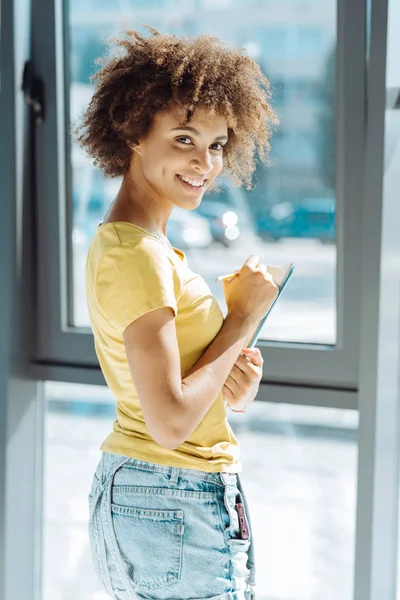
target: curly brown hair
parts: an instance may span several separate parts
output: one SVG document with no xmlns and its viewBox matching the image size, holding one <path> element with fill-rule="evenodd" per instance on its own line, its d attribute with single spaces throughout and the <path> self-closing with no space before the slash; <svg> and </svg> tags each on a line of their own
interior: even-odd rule
<svg viewBox="0 0 400 600">
<path fill-rule="evenodd" d="M 177 106 L 185 108 L 188 123 L 198 106 L 205 107 L 227 118 L 229 140 L 224 149 L 224 171 L 228 168 L 238 184 L 251 188 L 251 178 L 256 166 L 257 154 L 263 163 L 267 164 L 272 130 L 278 119 L 270 104 L 270 84 L 257 63 L 244 53 L 242 49 L 230 49 L 214 36 L 179 37 L 175 35 L 164 35 L 149 26 L 150 37 L 133 30 L 126 30 L 110 41 L 122 50 L 111 57 L 95 59 L 101 68 L 89 79 L 97 81 L 97 86 L 87 109 L 80 118 L 73 131 L 77 141 L 107 177 L 117 177 L 125 174 L 129 169 L 132 147 L 149 132 L 155 113 Z"/>
</svg>

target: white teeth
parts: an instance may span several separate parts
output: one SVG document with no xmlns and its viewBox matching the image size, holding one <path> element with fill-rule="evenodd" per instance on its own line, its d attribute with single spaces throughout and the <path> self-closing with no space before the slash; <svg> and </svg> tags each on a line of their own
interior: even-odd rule
<svg viewBox="0 0 400 600">
<path fill-rule="evenodd" d="M 203 186 L 204 182 L 204 180 L 199 181 L 199 180 L 192 179 L 181 175 L 180 178 L 184 181 L 195 187 L 199 187 Z"/>
</svg>

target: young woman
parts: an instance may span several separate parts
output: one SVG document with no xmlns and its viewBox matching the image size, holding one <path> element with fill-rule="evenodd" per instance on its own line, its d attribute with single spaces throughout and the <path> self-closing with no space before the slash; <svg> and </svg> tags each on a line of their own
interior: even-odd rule
<svg viewBox="0 0 400 600">
<path fill-rule="evenodd" d="M 226 404 L 234 410 L 245 410 L 256 396 L 262 372 L 262 359 L 258 349 L 246 350 L 246 344 L 275 297 L 278 289 L 257 256 L 251 255 L 235 277 L 223 283 L 228 311 L 225 320 L 203 277 L 191 271 L 184 253 L 170 244 L 166 236 L 167 221 L 174 205 L 189 210 L 198 207 L 206 190 L 212 188 L 219 173 L 229 171 L 239 184 L 250 186 L 257 152 L 263 160 L 268 155 L 271 126 L 277 120 L 269 104 L 269 84 L 257 65 L 241 51 L 227 48 L 214 37 L 180 38 L 150 29 L 149 37 L 130 30 L 115 41 L 122 51 L 106 60 L 95 77 L 98 87 L 76 131 L 78 140 L 107 177 L 123 176 L 121 188 L 90 243 L 86 267 L 87 299 L 98 359 L 108 386 L 115 396 L 117 417 L 113 430 L 101 446 L 102 453 L 89 494 L 89 532 L 95 570 L 108 594 L 114 599 L 237 600 L 253 597 L 254 570 L 252 536 L 246 532 L 246 501 L 238 474 L 241 469 L 238 443 L 226 419 Z"/>
</svg>

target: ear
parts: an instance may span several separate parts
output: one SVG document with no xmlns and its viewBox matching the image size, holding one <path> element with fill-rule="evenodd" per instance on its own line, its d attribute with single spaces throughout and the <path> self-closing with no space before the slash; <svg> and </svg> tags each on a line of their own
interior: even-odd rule
<svg viewBox="0 0 400 600">
<path fill-rule="evenodd" d="M 134 142 L 126 141 L 126 143 L 130 149 L 140 155 L 141 155 L 141 147 L 140 142 Z"/>
</svg>

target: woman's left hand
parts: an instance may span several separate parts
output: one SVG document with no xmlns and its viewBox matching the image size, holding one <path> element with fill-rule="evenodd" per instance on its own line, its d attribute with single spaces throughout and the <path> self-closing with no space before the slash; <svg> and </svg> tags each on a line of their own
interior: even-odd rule
<svg viewBox="0 0 400 600">
<path fill-rule="evenodd" d="M 258 348 L 245 348 L 235 363 L 223 387 L 223 396 L 231 409 L 239 411 L 244 410 L 253 401 L 257 394 L 262 376 L 263 359 Z"/>
</svg>

